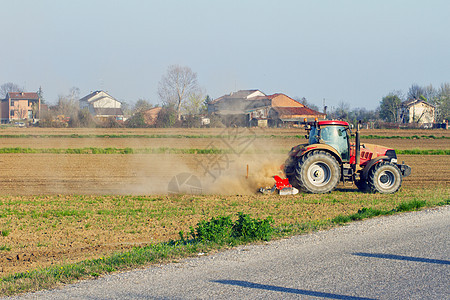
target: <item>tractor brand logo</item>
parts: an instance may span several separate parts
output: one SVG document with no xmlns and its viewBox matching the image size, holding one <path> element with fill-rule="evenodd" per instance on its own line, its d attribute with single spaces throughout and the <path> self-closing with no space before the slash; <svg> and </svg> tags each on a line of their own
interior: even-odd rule
<svg viewBox="0 0 450 300">
<path fill-rule="evenodd" d="M 202 194 L 203 190 L 200 180 L 194 175 L 190 173 L 180 173 L 171 179 L 168 185 L 168 194 Z"/>
</svg>

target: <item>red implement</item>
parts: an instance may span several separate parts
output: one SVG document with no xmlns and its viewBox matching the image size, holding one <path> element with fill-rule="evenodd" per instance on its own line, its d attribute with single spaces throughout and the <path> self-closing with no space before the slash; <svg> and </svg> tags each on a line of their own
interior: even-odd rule
<svg viewBox="0 0 450 300">
<path fill-rule="evenodd" d="M 292 186 L 287 178 L 284 179 L 276 175 L 273 177 L 276 183 L 275 184 L 272 188 L 260 188 L 259 191 L 260 193 L 267 194 L 273 193 L 276 191 L 281 195 L 293 195 L 298 193 L 298 190 Z"/>
<path fill-rule="evenodd" d="M 284 188 L 292 187 L 292 186 L 287 178 L 283 179 L 277 175 L 273 176 L 273 177 L 276 182 L 275 184 L 277 189 L 280 190 L 282 190 Z"/>
</svg>

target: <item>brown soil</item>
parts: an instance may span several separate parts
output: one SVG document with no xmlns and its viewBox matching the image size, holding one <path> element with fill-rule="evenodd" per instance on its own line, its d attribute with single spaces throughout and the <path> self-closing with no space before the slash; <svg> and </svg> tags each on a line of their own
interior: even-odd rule
<svg viewBox="0 0 450 300">
<path fill-rule="evenodd" d="M 124 135 L 128 134 L 137 135 L 163 134 L 172 135 L 180 134 L 187 135 L 223 135 L 239 133 L 246 134 L 284 136 L 303 135 L 307 132 L 302 128 L 214 128 L 201 128 L 197 129 L 177 128 L 157 128 L 135 129 L 124 128 L 114 129 L 92 128 L 15 128 L 0 128 L 0 134 L 4 135 L 8 134 L 55 135 L 69 135 L 73 134 L 84 135 L 90 134 L 91 135 L 120 134 Z M 424 135 L 426 136 L 433 135 L 437 137 L 444 136 L 450 137 L 450 130 L 438 129 L 410 129 L 406 130 L 392 129 L 361 129 L 361 135 L 396 136 L 411 136 L 416 135 L 420 136 Z"/>
<path fill-rule="evenodd" d="M 172 138 L 59 138 L 5 138 L 0 140 L 0 147 L 8 148 L 12 147 L 33 148 L 47 149 L 50 148 L 77 148 L 92 147 L 105 148 L 109 147 L 118 148 L 157 148 L 162 147 L 192 149 L 204 149 L 212 147 L 227 147 L 224 143 L 224 139 L 216 138 L 211 139 L 205 138 L 186 138 L 182 139 Z M 409 149 L 450 149 L 450 139 L 363 139 L 362 142 L 376 144 L 400 150 Z M 288 150 L 297 144 L 306 143 L 306 139 L 294 138 L 257 138 L 252 141 L 252 149 L 265 150 Z"/>
<path fill-rule="evenodd" d="M 265 139 L 254 139 L 251 144 L 233 144 L 236 153 L 225 155 L 174 154 L 120 155 L 0 154 L 0 230 L 11 230 L 7 236 L 0 236 L 0 247 L 4 245 L 10 246 L 11 250 L 0 250 L 0 276 L 50 265 L 96 257 L 142 244 L 177 238 L 177 232 L 197 223 L 201 219 L 222 213 L 228 215 L 245 206 L 247 211 L 255 216 L 264 217 L 267 212 L 275 212 L 280 207 L 286 207 L 286 216 L 281 217 L 279 221 L 321 217 L 321 205 L 316 204 L 316 195 L 304 195 L 289 198 L 255 195 L 255 190 L 259 187 L 272 185 L 271 176 L 277 174 L 286 154 L 270 153 L 266 155 L 241 154 L 240 150 L 253 148 L 288 149 L 294 140 L 281 138 Z M 12 139 L 0 139 L 1 147 L 65 148 L 94 147 L 144 147 L 163 146 L 179 148 L 208 148 L 211 142 L 218 148 L 225 148 L 224 140 L 188 139 Z M 404 179 L 403 190 L 431 189 L 438 188 L 448 194 L 450 179 L 450 156 L 400 155 L 399 159 L 412 167 L 412 175 Z M 193 174 L 199 178 L 201 191 L 207 196 L 189 196 L 171 197 L 155 195 L 166 195 L 170 189 L 169 183 L 180 173 Z M 369 143 L 376 143 L 400 149 L 449 149 L 444 140 L 419 140 L 416 148 L 414 140 L 368 140 Z M 342 196 L 343 201 L 355 201 L 344 206 L 350 211 L 360 208 L 357 200 L 367 195 L 353 192 L 351 197 Z M 157 201 L 145 200 L 129 203 L 118 195 L 153 195 Z M 126 213 L 106 214 L 123 206 L 126 211 L 155 211 L 156 216 L 150 217 L 150 213 L 129 217 Z M 182 219 L 175 222 L 164 217 L 175 212 L 183 215 Z M 155 134 L 153 130 L 127 130 L 128 134 Z M 216 131 L 188 130 L 182 133 L 209 134 Z M 292 135 L 292 130 L 272 131 L 278 135 L 282 132 Z M 52 215 L 53 211 L 66 212 L 64 216 Z M 86 211 L 80 215 L 71 216 L 71 212 Z M 198 202 L 195 211 L 189 206 L 193 202 Z M 339 201 L 334 204 L 342 210 L 342 205 Z M 42 217 L 42 212 L 49 213 L 48 217 Z M 95 206 L 95 213 L 87 211 Z M 249 178 L 245 180 L 248 165 Z M 33 131 L 41 133 L 46 131 L 39 129 Z M 98 131 L 84 130 L 90 134 Z M 14 217 L 8 217 L 12 209 Z M 430 147 L 423 144 L 430 141 Z M 89 203 L 98 203 L 92 207 Z M 95 195 L 112 195 L 99 197 Z"/>
</svg>

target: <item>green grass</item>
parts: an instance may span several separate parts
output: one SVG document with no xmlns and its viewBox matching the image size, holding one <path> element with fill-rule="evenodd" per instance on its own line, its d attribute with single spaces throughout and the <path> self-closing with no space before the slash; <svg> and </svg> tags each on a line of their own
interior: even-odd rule
<svg viewBox="0 0 450 300">
<path fill-rule="evenodd" d="M 16 147 L 12 148 L 0 148 L 0 154 L 12 154 L 16 153 L 27 154 L 43 154 L 47 153 L 52 154 L 214 154 L 231 153 L 232 151 L 228 149 L 203 149 L 191 148 L 187 149 L 181 148 L 182 149 L 165 147 L 153 148 L 104 148 L 91 147 L 83 148 L 29 148 Z"/>
<path fill-rule="evenodd" d="M 356 213 L 348 215 L 339 215 L 332 219 L 332 223 L 341 224 L 347 223 L 353 221 L 361 220 L 378 216 L 386 215 L 390 215 L 399 212 L 413 211 L 418 210 L 423 207 L 427 205 L 427 201 L 412 200 L 412 201 L 400 203 L 395 209 L 389 210 L 385 210 L 370 208 L 362 208 Z"/>
<path fill-rule="evenodd" d="M 233 149 L 227 149 L 209 148 L 205 149 L 191 148 L 172 148 L 168 147 L 150 148 L 110 148 L 112 147 L 104 148 L 93 147 L 79 148 L 29 148 L 15 147 L 13 148 L 0 148 L 0 154 L 13 154 L 17 153 L 26 154 L 43 154 L 47 153 L 52 154 L 229 154 L 233 153 Z M 405 150 L 396 150 L 396 154 L 413 155 L 450 155 L 450 149 L 409 149 Z M 276 149 L 272 150 L 249 150 L 244 152 L 248 154 L 273 152 L 274 153 L 287 153 L 287 149 Z"/>
<path fill-rule="evenodd" d="M 180 239 L 134 248 L 129 251 L 117 253 L 106 257 L 83 261 L 78 263 L 55 266 L 13 274 L 0 278 L 0 295 L 13 295 L 19 293 L 51 288 L 61 284 L 65 284 L 88 278 L 95 278 L 101 275 L 139 267 L 155 263 L 164 263 L 185 257 L 194 256 L 201 252 L 206 253 L 214 250 L 225 249 L 231 246 L 262 240 L 270 240 L 272 235 L 277 238 L 319 230 L 341 225 L 353 221 L 366 219 L 382 215 L 389 215 L 401 212 L 416 210 L 435 205 L 435 203 L 415 199 L 407 202 L 402 202 L 393 209 L 386 210 L 369 207 L 362 207 L 358 212 L 345 215 L 339 215 L 331 219 L 326 219 L 290 224 L 284 224 L 274 227 L 271 217 L 262 220 L 253 218 L 248 215 L 240 213 L 237 220 L 233 222 L 230 216 L 219 216 L 207 221 L 202 221 L 198 223 L 196 228 L 191 228 L 191 239 L 187 238 L 183 232 L 179 232 Z M 445 199 L 437 205 L 449 205 L 449 199 Z"/>
<path fill-rule="evenodd" d="M 206 139 L 229 138 L 235 135 L 223 134 L 216 135 L 200 134 L 2 134 L 0 138 L 54 138 L 58 139 L 63 138 L 100 138 L 123 139 L 131 138 L 148 139 L 171 138 L 179 138 L 200 139 L 198 138 Z M 424 135 L 399 136 L 397 135 L 392 136 L 372 135 L 364 135 L 360 137 L 366 139 L 450 139 L 450 137 L 446 136 Z M 297 138 L 304 139 L 304 135 L 277 135 L 273 134 L 269 135 L 255 134 L 253 135 L 247 134 L 245 135 L 239 135 L 240 137 L 268 139 L 273 138 L 284 138 L 282 139 Z"/>
<path fill-rule="evenodd" d="M 450 155 L 450 149 L 408 149 L 404 150 L 395 150 L 397 154 L 406 155 Z"/>
<path fill-rule="evenodd" d="M 7 245 L 0 245 L 0 251 L 10 251 L 11 249 L 11 247 Z"/>
</svg>

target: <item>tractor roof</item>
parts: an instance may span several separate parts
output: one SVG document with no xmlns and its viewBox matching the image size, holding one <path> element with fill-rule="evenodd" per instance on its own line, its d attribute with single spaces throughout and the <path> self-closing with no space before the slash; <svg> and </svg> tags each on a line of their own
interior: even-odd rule
<svg viewBox="0 0 450 300">
<path fill-rule="evenodd" d="M 319 126 L 328 125 L 334 125 L 349 126 L 348 122 L 335 120 L 326 120 L 324 121 L 319 121 L 318 124 Z"/>
</svg>

